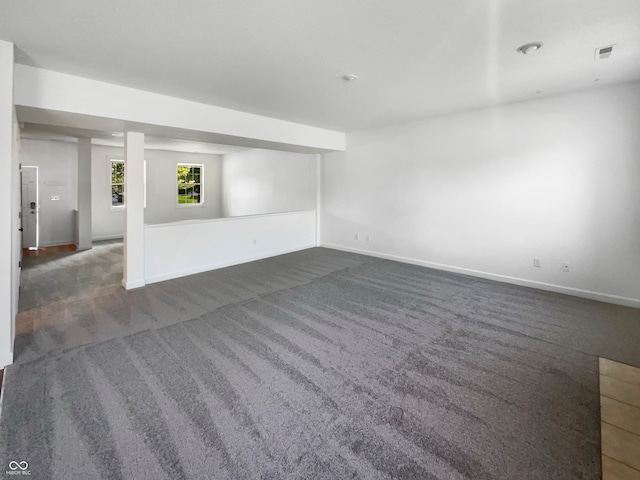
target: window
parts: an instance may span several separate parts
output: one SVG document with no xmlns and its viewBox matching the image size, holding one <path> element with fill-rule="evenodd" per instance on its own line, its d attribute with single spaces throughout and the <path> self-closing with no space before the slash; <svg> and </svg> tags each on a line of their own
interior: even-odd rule
<svg viewBox="0 0 640 480">
<path fill-rule="evenodd" d="M 124 196 L 125 168 L 123 160 L 111 160 L 111 193 L 112 191 L 111 203 L 112 207 L 124 207 Z"/>
<path fill-rule="evenodd" d="M 203 165 L 178 164 L 177 169 L 177 178 L 178 192 L 177 197 L 178 201 L 178 205 L 198 205 L 203 203 L 202 185 L 203 179 Z"/>
</svg>

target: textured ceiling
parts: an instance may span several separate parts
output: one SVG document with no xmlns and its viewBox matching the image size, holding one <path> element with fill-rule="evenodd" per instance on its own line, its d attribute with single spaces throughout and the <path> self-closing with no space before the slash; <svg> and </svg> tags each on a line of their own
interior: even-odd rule
<svg viewBox="0 0 640 480">
<path fill-rule="evenodd" d="M 350 131 L 608 84 L 640 79 L 640 0 L 539 0 L 528 2 L 501 0 L 316 0 L 234 0 L 177 2 L 172 0 L 67 0 L 63 1 L 3 0 L 0 4 L 0 38 L 16 43 L 17 62 L 290 121 L 344 131 Z M 533 40 L 545 43 L 540 51 L 527 56 L 516 53 L 516 47 Z M 594 48 L 617 44 L 609 60 L 594 61 Z M 357 74 L 358 80 L 349 84 L 340 78 L 347 73 Z"/>
</svg>

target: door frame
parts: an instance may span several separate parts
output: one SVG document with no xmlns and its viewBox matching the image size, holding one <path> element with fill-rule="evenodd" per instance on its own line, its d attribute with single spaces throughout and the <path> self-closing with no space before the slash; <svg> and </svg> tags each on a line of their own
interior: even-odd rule
<svg viewBox="0 0 640 480">
<path fill-rule="evenodd" d="M 22 180 L 22 176 L 24 169 L 34 169 L 35 173 L 36 204 L 36 218 L 35 247 L 27 247 L 31 250 L 37 250 L 39 247 L 39 219 L 40 203 L 39 196 L 40 198 L 39 185 L 39 171 L 38 166 L 21 165 L 21 172 L 20 170 L 21 182 L 21 228 L 24 229 L 27 219 L 25 216 L 23 200 Z M 24 231 L 22 231 L 22 237 L 24 237 Z M 21 240 L 21 248 L 23 242 Z"/>
</svg>

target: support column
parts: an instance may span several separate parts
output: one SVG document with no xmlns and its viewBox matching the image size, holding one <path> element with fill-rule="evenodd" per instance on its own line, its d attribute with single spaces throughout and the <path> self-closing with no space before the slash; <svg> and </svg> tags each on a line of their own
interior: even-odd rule
<svg viewBox="0 0 640 480">
<path fill-rule="evenodd" d="M 125 153 L 124 157 L 125 169 L 125 202 L 124 251 L 124 274 L 122 284 L 126 290 L 145 286 L 144 257 L 144 133 L 125 132 Z"/>
<path fill-rule="evenodd" d="M 316 245 L 318 248 L 321 244 L 321 217 L 323 209 L 322 198 L 323 181 L 322 156 L 321 154 L 316 154 Z"/>
<path fill-rule="evenodd" d="M 18 279 L 18 262 L 21 245 L 17 245 L 20 239 L 18 231 L 18 214 L 20 207 L 16 201 L 19 176 L 17 153 L 17 129 L 13 103 L 14 73 L 14 44 L 0 40 L 0 170 L 5 173 L 0 176 L 0 331 L 0 368 L 13 363 L 13 345 L 17 305 Z"/>
<path fill-rule="evenodd" d="M 77 249 L 80 250 L 92 249 L 92 219 L 91 186 L 91 138 L 78 138 L 78 164 L 77 168 L 78 174 L 78 212 L 76 229 Z"/>
</svg>

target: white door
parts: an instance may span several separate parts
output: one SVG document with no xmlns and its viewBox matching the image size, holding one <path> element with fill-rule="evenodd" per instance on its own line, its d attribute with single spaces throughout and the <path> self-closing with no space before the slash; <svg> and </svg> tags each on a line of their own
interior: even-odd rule
<svg viewBox="0 0 640 480">
<path fill-rule="evenodd" d="M 38 181 L 38 167 L 23 166 L 21 171 L 22 185 L 22 227 L 23 229 L 22 242 L 22 248 L 38 249 Z"/>
</svg>

